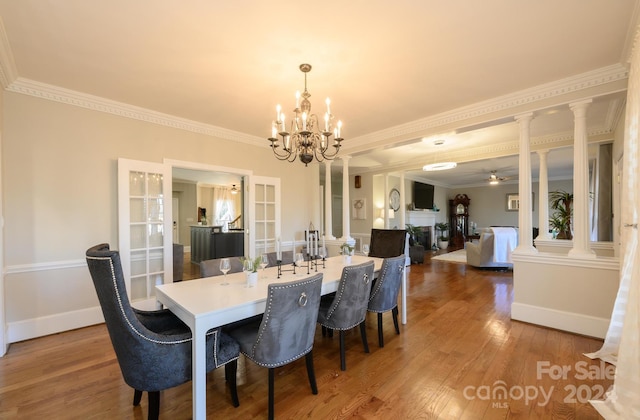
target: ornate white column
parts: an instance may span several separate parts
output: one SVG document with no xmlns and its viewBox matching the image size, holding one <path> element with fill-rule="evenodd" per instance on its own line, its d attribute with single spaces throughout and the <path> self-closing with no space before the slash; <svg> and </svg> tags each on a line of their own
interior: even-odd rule
<svg viewBox="0 0 640 420">
<path fill-rule="evenodd" d="M 383 198 L 384 220 L 384 228 L 389 230 L 389 207 L 390 209 L 389 200 L 389 174 L 385 172 L 384 177 L 384 193 Z"/>
<path fill-rule="evenodd" d="M 399 219 L 399 228 L 403 229 L 406 228 L 406 212 L 405 187 L 405 183 L 404 172 L 401 172 L 399 177 L 400 179 L 400 191 L 399 189 L 400 195 L 400 200 Z"/>
<path fill-rule="evenodd" d="M 536 239 L 545 240 L 552 239 L 552 235 L 549 232 L 549 208 L 548 185 L 548 175 L 547 156 L 550 150 L 542 150 L 537 151 L 540 160 L 539 179 L 539 233 Z"/>
<path fill-rule="evenodd" d="M 533 117 L 533 113 L 527 113 L 514 117 L 519 125 L 519 203 L 518 219 L 519 221 L 518 238 L 518 245 L 513 253 L 528 254 L 537 254 L 537 249 L 533 246 L 532 221 L 532 192 L 531 169 L 530 140 L 530 124 Z"/>
<path fill-rule="evenodd" d="M 325 227 L 324 235 L 326 240 L 334 240 L 335 238 L 332 233 L 333 226 L 332 223 L 332 200 L 331 169 L 331 165 L 332 161 L 328 160 L 324 160 L 325 168 L 325 187 L 324 191 L 325 195 L 324 204 L 325 212 L 324 210 L 325 220 Z"/>
<path fill-rule="evenodd" d="M 350 234 L 350 208 L 349 185 L 349 177 L 348 162 L 351 157 L 349 156 L 342 156 L 341 158 L 343 162 L 343 229 L 343 235 L 341 239 L 346 242 L 348 241 L 352 241 Z"/>
<path fill-rule="evenodd" d="M 590 234 L 588 213 L 589 193 L 588 154 L 586 124 L 586 114 L 588 106 L 592 103 L 592 99 L 570 104 L 570 108 L 574 114 L 574 159 L 573 182 L 573 247 L 569 252 L 569 256 L 581 258 L 596 258 L 595 254 L 590 248 Z"/>
</svg>

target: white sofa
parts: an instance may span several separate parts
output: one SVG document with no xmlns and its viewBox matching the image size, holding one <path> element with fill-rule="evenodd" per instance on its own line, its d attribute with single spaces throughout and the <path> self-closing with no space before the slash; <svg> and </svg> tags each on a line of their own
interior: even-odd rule
<svg viewBox="0 0 640 420">
<path fill-rule="evenodd" d="M 494 252 L 495 248 L 494 238 L 495 239 L 494 231 L 490 228 L 484 230 L 481 234 L 478 243 L 466 243 L 467 264 L 479 268 L 513 268 L 513 264 L 507 261 L 503 258 L 496 260 Z M 515 244 L 504 245 L 509 247 L 508 252 L 502 253 L 508 255 L 509 255 L 517 243 Z"/>
</svg>

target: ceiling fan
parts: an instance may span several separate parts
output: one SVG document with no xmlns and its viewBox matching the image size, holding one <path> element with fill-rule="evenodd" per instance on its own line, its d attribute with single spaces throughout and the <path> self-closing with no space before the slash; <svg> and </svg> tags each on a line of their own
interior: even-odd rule
<svg viewBox="0 0 640 420">
<path fill-rule="evenodd" d="M 500 177 L 495 173 L 498 171 L 492 170 L 489 177 L 487 180 L 491 185 L 495 185 L 501 182 L 511 179 L 511 177 Z"/>
</svg>

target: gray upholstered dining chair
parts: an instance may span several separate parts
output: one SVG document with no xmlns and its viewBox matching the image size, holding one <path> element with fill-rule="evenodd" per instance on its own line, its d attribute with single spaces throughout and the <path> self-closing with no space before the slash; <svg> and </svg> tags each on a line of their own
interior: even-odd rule
<svg viewBox="0 0 640 420">
<path fill-rule="evenodd" d="M 178 318 L 168 310 L 144 311 L 134 308 L 130 305 L 125 285 L 119 252 L 110 249 L 108 244 L 100 244 L 86 250 L 86 260 L 98 297 L 112 344 L 125 382 L 134 389 L 133 406 L 139 405 L 143 392 L 147 390 L 149 399 L 148 419 L 157 419 L 159 415 L 160 391 L 191 381 L 192 371 L 192 337 L 190 329 Z M 236 389 L 236 375 L 239 346 L 237 342 L 218 328 L 207 331 L 207 372 L 224 365 L 226 378 L 229 385 L 234 407 L 239 405 Z"/>
<path fill-rule="evenodd" d="M 369 256 L 374 257 L 385 258 L 394 257 L 405 254 L 405 248 L 408 240 L 406 230 L 394 229 L 371 229 L 370 247 Z"/>
<path fill-rule="evenodd" d="M 204 260 L 200 262 L 200 274 L 202 278 L 206 277 L 219 276 L 224 274 L 220 270 L 220 260 L 223 258 L 214 259 Z M 228 273 L 233 273 L 240 272 L 244 269 L 242 263 L 238 257 L 229 257 L 230 265 L 230 269 Z"/>
<path fill-rule="evenodd" d="M 270 420 L 274 417 L 274 369 L 287 364 L 305 356 L 308 377 L 313 395 L 318 393 L 314 372 L 312 351 L 314 340 L 316 322 L 321 294 L 322 272 L 313 276 L 296 281 L 285 283 L 276 283 L 268 285 L 268 294 L 265 313 L 261 318 L 253 322 L 243 324 L 228 330 L 228 334 L 239 342 L 241 351 L 245 356 L 260 366 L 268 367 L 269 393 L 268 411 Z"/>
<path fill-rule="evenodd" d="M 281 265 L 289 265 L 293 263 L 293 251 L 281 251 Z M 277 252 L 268 252 L 267 255 L 268 259 L 269 267 L 273 267 L 277 266 Z"/>
<path fill-rule="evenodd" d="M 369 352 L 366 335 L 365 320 L 374 272 L 374 261 L 369 261 L 358 265 L 345 266 L 335 294 L 324 296 L 321 302 L 318 315 L 318 322 L 322 327 L 323 336 L 327 329 L 339 331 L 341 370 L 346 370 L 345 341 L 344 332 L 359 325 L 365 354 Z"/>
<path fill-rule="evenodd" d="M 402 254 L 401 256 L 384 259 L 378 276 L 373 285 L 368 305 L 368 311 L 377 313 L 378 335 L 379 347 L 384 347 L 384 343 L 382 319 L 382 314 L 391 310 L 395 329 L 397 334 L 400 334 L 398 319 L 398 312 L 397 301 L 403 274 L 405 267 L 405 258 Z"/>
</svg>

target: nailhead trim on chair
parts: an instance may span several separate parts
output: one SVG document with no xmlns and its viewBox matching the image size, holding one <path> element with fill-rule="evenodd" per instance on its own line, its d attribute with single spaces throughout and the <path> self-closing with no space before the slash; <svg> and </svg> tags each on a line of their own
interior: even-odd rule
<svg viewBox="0 0 640 420">
<path fill-rule="evenodd" d="M 381 289 L 381 283 L 377 283 L 377 287 L 375 289 L 372 293 L 369 300 L 371 301 Z M 379 277 L 379 279 L 384 278 L 386 273 L 390 266 L 385 264 L 384 266 L 384 270 Z M 404 265 L 400 265 L 399 267 L 399 271 L 401 274 L 404 269 Z"/>
<path fill-rule="evenodd" d="M 183 340 L 163 341 L 158 340 L 147 337 L 136 329 L 126 315 L 117 285 L 113 261 L 111 257 L 98 257 L 86 256 L 87 259 L 97 260 L 101 261 L 108 260 L 109 262 L 112 276 L 112 280 L 121 312 L 128 325 L 132 331 L 145 340 L 158 344 L 165 344 L 167 345 L 180 344 L 192 341 L 192 337 Z M 217 346 L 218 334 L 219 330 L 215 330 L 207 333 L 207 336 L 214 334 L 214 356 L 215 366 L 219 367 L 218 361 Z M 227 361 L 228 362 L 235 360 L 239 357 L 237 355 L 236 357 Z"/>
<path fill-rule="evenodd" d="M 337 293 L 338 301 L 334 304 L 332 304 L 332 308 L 327 312 L 326 320 L 329 320 L 337 307 L 342 297 L 344 289 L 346 286 L 346 282 L 341 282 L 341 287 L 339 295 Z M 324 326 L 336 330 L 348 330 L 353 328 L 361 324 L 364 320 L 366 316 L 366 311 L 365 316 L 358 322 L 348 327 L 337 328 L 330 326 L 325 325 L 321 323 Z M 347 266 L 343 273 L 343 277 L 347 277 L 348 272 L 353 268 Z M 364 273 L 363 280 L 368 283 L 368 277 L 366 273 Z"/>
<path fill-rule="evenodd" d="M 306 349 L 301 353 L 280 363 L 276 364 L 271 363 L 269 364 L 259 363 L 255 361 L 253 356 L 255 352 L 256 347 L 260 341 L 263 335 L 264 330 L 262 327 L 252 348 L 252 353 L 250 354 L 243 352 L 246 356 L 251 358 L 254 362 L 260 366 L 269 368 L 282 366 L 298 359 L 308 353 L 312 350 L 313 345 Z M 270 292 L 267 305 L 264 314 L 264 322 L 265 328 L 269 320 L 269 315 L 272 305 L 273 290 L 284 289 L 308 284 L 318 280 L 314 279 L 294 284 L 286 284 L 269 288 Z"/>
</svg>

